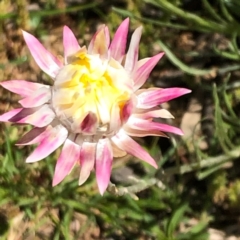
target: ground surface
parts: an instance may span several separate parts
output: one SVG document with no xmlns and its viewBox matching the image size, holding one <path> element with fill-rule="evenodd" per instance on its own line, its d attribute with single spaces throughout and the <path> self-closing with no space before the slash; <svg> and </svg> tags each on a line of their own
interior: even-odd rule
<svg viewBox="0 0 240 240">
<path fill-rule="evenodd" d="M 139 140 L 159 162 L 159 170 L 155 170 L 130 157 L 115 160 L 112 178 L 112 182 L 119 186 L 145 186 L 141 192 L 118 197 L 111 193 L 106 193 L 103 198 L 98 193 L 95 181 L 93 176 L 82 188 L 77 186 L 77 169 L 59 186 L 53 189 L 50 184 L 55 163 L 59 150 L 45 161 L 28 165 L 23 162 L 32 148 L 20 148 L 13 145 L 28 127 L 19 127 L 1 124 L 0 155 L 0 235 L 7 240 L 30 239 L 131 239 L 235 240 L 240 239 L 240 165 L 239 110 L 240 104 L 239 85 L 239 44 L 238 19 L 228 4 L 219 6 L 209 1 L 210 8 L 193 0 L 185 1 L 170 1 L 179 11 L 158 1 L 112 1 L 111 5 L 101 1 L 51 1 L 11 1 L 5 0 L 0 2 L 0 81 L 11 79 L 25 79 L 50 84 L 50 80 L 38 67 L 30 55 L 22 36 L 21 29 L 31 32 L 53 53 L 61 58 L 63 52 L 62 45 L 62 27 L 67 24 L 76 35 L 81 45 L 88 44 L 91 37 L 100 24 L 105 23 L 109 26 L 111 34 L 126 16 L 131 16 L 131 26 L 130 33 L 141 24 L 145 27 L 140 47 L 140 57 L 152 56 L 160 51 L 164 50 L 166 55 L 153 71 L 146 86 L 169 87 L 186 87 L 192 89 L 193 93 L 164 105 L 175 117 L 171 124 L 182 128 L 185 134 L 183 138 L 172 136 L 168 139 L 156 139 L 148 138 Z M 18 97 L 0 88 L 0 113 L 5 112 L 18 105 Z M 197 18 L 179 14 L 180 9 L 210 22 L 207 27 Z M 230 33 L 225 26 L 229 23 L 232 28 Z M 218 17 L 210 13 L 209 9 L 213 9 Z M 211 27 L 214 21 L 220 25 L 215 26 Z M 228 14 L 223 14 L 225 8 Z"/>
</svg>

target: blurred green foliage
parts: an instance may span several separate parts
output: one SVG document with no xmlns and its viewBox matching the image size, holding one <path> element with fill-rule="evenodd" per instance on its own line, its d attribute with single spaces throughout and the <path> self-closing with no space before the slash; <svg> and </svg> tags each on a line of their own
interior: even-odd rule
<svg viewBox="0 0 240 240">
<path fill-rule="evenodd" d="M 141 183 L 145 186 L 140 193 L 125 194 L 119 197 L 107 192 L 102 198 L 97 191 L 94 176 L 83 186 L 79 187 L 76 180 L 78 173 L 74 172 L 58 186 L 51 188 L 51 182 L 57 153 L 38 163 L 26 165 L 24 161 L 32 147 L 18 148 L 14 145 L 19 137 L 19 132 L 27 130 L 1 124 L 0 173 L 0 231 L 1 239 L 18 239 L 16 234 L 21 234 L 22 239 L 31 239 L 32 235 L 40 239 L 128 239 L 193 240 L 204 240 L 209 238 L 208 228 L 222 226 L 221 218 L 228 223 L 228 216 L 232 211 L 239 212 L 240 192 L 239 166 L 240 146 L 239 130 L 240 84 L 240 53 L 239 49 L 240 41 L 240 5 L 238 0 L 197 1 L 193 0 L 139 0 L 111 1 L 111 5 L 104 1 L 56 1 L 52 0 L 40 1 L 33 1 L 20 0 L 16 1 L 4 0 L 0 2 L 0 37 L 8 38 L 9 27 L 17 32 L 22 27 L 42 39 L 61 25 L 67 24 L 72 28 L 82 42 L 87 44 L 89 39 L 88 35 L 94 32 L 98 23 L 106 22 L 112 34 L 121 21 L 127 16 L 131 18 L 131 30 L 140 24 L 145 27 L 140 48 L 141 57 L 151 56 L 161 50 L 165 52 L 166 56 L 155 69 L 155 74 L 167 72 L 169 82 L 159 82 L 158 77 L 151 77 L 148 84 L 162 86 L 184 86 L 193 89 L 192 96 L 183 99 L 183 109 L 178 101 L 172 104 L 173 116 L 180 107 L 182 117 L 186 111 L 191 98 L 197 99 L 201 106 L 201 120 L 194 126 L 200 125 L 201 134 L 196 136 L 195 128 L 188 139 L 181 139 L 170 136 L 170 140 L 154 139 L 146 139 L 143 143 L 152 155 L 159 160 L 159 170 L 155 170 L 146 164 L 130 160 L 127 164 L 133 171 L 137 179 L 129 186 L 125 186 L 123 182 L 116 182 L 117 187 L 130 188 Z M 21 68 L 25 69 L 30 59 L 21 53 L 12 56 L 10 50 L 0 46 L 1 62 L 0 61 L 1 80 L 9 76 L 8 69 Z M 179 44 L 181 36 L 191 36 L 194 47 Z M 36 77 L 42 81 L 48 81 L 42 73 Z M 201 148 L 200 143 L 203 139 L 207 144 L 207 148 Z M 2 96 L 4 107 L 10 99 Z M 122 167 L 125 163 L 116 162 L 116 168 Z M 74 229 L 73 224 L 75 220 L 81 226 Z M 47 226 L 51 226 L 49 233 L 45 230 Z M 180 80 L 175 76 L 180 71 Z M 150 180 L 154 180 L 154 184 L 147 184 Z"/>
</svg>

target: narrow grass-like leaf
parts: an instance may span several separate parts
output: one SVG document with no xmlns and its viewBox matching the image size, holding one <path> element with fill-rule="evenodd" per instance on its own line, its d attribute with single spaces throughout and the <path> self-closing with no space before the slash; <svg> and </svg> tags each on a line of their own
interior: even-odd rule
<svg viewBox="0 0 240 240">
<path fill-rule="evenodd" d="M 214 70 L 204 70 L 193 68 L 190 67 L 186 65 L 178 59 L 170 49 L 160 40 L 157 41 L 157 42 L 165 53 L 166 55 L 172 63 L 183 71 L 191 75 L 204 75 L 209 74 Z"/>
<path fill-rule="evenodd" d="M 185 213 L 189 208 L 190 207 L 186 204 L 181 205 L 176 211 L 175 210 L 167 226 L 166 233 L 167 231 L 167 236 L 169 237 L 173 237 L 174 232 L 176 229 L 179 223 L 183 220 L 183 216 Z"/>
<path fill-rule="evenodd" d="M 212 17 L 216 19 L 216 20 L 220 22 L 225 23 L 225 20 L 218 14 L 220 13 L 217 13 L 215 9 L 210 5 L 212 4 L 209 4 L 208 0 L 203 0 L 203 3 L 206 10 L 210 13 Z"/>
<path fill-rule="evenodd" d="M 221 50 L 217 49 L 216 45 L 214 43 L 213 48 L 214 52 L 220 56 L 231 60 L 238 60 L 240 59 L 238 55 L 239 54 L 234 53 Z"/>
<path fill-rule="evenodd" d="M 145 2 L 150 3 L 154 5 L 164 9 L 168 11 L 169 13 L 174 14 L 181 17 L 186 20 L 188 20 L 189 23 L 195 23 L 195 25 L 202 27 L 209 31 L 210 30 L 219 31 L 221 32 L 225 30 L 225 26 L 221 24 L 219 24 L 210 20 L 207 20 L 200 17 L 195 14 L 185 11 L 180 8 L 179 8 L 170 2 L 166 0 L 160 0 L 156 1 L 152 0 L 144 0 Z"/>
<path fill-rule="evenodd" d="M 224 3 L 224 0 L 218 0 L 218 2 L 219 2 L 222 13 L 226 20 L 230 22 L 234 22 L 235 21 L 234 19 L 227 9 Z"/>
<path fill-rule="evenodd" d="M 140 17 L 136 16 L 131 12 L 127 10 L 118 8 L 116 7 L 112 7 L 112 10 L 124 16 L 125 17 L 129 17 L 134 18 L 143 22 L 153 24 L 159 26 L 169 27 L 179 29 L 184 30 L 188 29 L 188 27 L 184 25 L 169 23 L 171 22 L 166 22 L 154 19 L 144 17 Z"/>
<path fill-rule="evenodd" d="M 65 13 L 69 13 L 73 12 L 82 11 L 91 8 L 95 8 L 98 4 L 99 6 L 100 2 L 91 2 L 93 3 L 83 4 L 79 6 L 76 6 L 67 8 L 59 9 L 46 10 L 44 9 L 36 11 L 30 11 L 29 13 L 30 17 L 35 16 L 52 16 L 61 14 Z M 17 14 L 13 13 L 9 13 L 11 14 L 0 14 L 0 20 L 2 19 L 6 19 L 13 18 L 17 17 Z"/>
</svg>

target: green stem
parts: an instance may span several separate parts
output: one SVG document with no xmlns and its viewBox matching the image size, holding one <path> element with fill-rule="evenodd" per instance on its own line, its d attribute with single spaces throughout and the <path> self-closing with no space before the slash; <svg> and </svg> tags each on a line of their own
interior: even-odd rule
<svg viewBox="0 0 240 240">
<path fill-rule="evenodd" d="M 201 169 L 207 167 L 215 165 L 222 163 L 224 163 L 230 160 L 235 160 L 240 157 L 240 147 L 238 147 L 231 151 L 230 151 L 226 154 L 215 157 L 212 157 L 204 159 L 199 162 L 195 163 L 191 163 L 187 165 L 183 165 L 179 167 L 172 167 L 165 170 L 165 175 L 182 174 L 186 174 L 184 173 L 190 172 Z"/>
</svg>

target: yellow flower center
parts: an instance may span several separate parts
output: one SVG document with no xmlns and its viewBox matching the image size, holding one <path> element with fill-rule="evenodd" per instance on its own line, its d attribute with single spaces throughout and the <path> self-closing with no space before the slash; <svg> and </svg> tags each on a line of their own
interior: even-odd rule
<svg viewBox="0 0 240 240">
<path fill-rule="evenodd" d="M 117 121 L 121 122 L 121 115 L 125 105 L 130 100 L 132 92 L 132 81 L 126 71 L 118 62 L 113 59 L 107 60 L 103 60 L 97 55 L 90 55 L 86 53 L 86 49 L 82 48 L 78 53 L 71 57 L 70 63 L 62 68 L 56 78 L 53 88 L 52 105 L 60 121 L 69 129 L 75 133 L 82 133 L 92 135 L 98 134 L 100 133 L 104 135 L 110 134 L 119 129 L 112 129 L 112 126 L 117 124 L 111 121 Z M 87 125 L 92 129 L 85 131 L 84 129 L 83 125 Z"/>
</svg>

